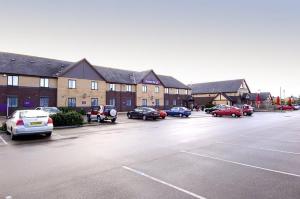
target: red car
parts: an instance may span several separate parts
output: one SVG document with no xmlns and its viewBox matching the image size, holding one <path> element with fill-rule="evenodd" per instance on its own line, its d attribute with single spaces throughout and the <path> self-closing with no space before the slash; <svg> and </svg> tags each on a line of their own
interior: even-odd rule
<svg viewBox="0 0 300 199">
<path fill-rule="evenodd" d="M 226 108 L 218 110 L 212 112 L 212 114 L 214 117 L 221 116 L 219 117 L 225 116 L 240 117 L 241 117 L 243 113 L 241 109 L 234 107 L 226 107 Z"/>
<path fill-rule="evenodd" d="M 167 115 L 167 113 L 166 112 L 162 110 L 158 110 L 159 112 L 160 118 L 165 119 Z"/>
<path fill-rule="evenodd" d="M 282 110 L 294 110 L 296 109 L 292 106 L 286 105 L 279 105 L 278 104 L 277 109 Z"/>
<path fill-rule="evenodd" d="M 252 115 L 254 111 L 253 107 L 252 107 L 249 105 L 243 105 L 242 107 L 243 115 L 246 116 L 251 116 Z"/>
</svg>

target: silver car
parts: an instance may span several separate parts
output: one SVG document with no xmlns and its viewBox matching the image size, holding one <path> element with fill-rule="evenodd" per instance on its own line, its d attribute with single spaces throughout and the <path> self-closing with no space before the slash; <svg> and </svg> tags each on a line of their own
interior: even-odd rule
<svg viewBox="0 0 300 199">
<path fill-rule="evenodd" d="M 39 110 L 18 110 L 13 113 L 11 117 L 10 116 L 6 122 L 7 130 L 11 135 L 12 140 L 16 138 L 16 136 L 20 135 L 39 134 L 46 134 L 46 136 L 51 136 L 53 129 L 53 122 L 51 118 L 49 117 L 49 113 Z"/>
<path fill-rule="evenodd" d="M 49 113 L 49 115 L 53 115 L 62 112 L 56 107 L 38 107 L 34 110 L 41 110 Z"/>
</svg>

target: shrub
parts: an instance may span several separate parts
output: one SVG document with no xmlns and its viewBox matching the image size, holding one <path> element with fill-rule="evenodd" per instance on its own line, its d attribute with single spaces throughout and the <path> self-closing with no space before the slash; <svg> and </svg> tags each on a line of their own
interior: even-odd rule
<svg viewBox="0 0 300 199">
<path fill-rule="evenodd" d="M 64 113 L 66 113 L 74 111 L 75 110 L 69 107 L 60 107 L 59 110 L 60 110 Z"/>
<path fill-rule="evenodd" d="M 0 126 L 0 130 L 5 131 L 7 131 L 6 123 L 4 122 L 3 121 L 1 128 Z"/>
<path fill-rule="evenodd" d="M 51 116 L 51 117 L 53 121 L 54 126 L 67 126 L 82 125 L 83 123 L 83 118 L 81 114 L 74 111 L 68 111 L 70 112 L 65 112 L 59 113 L 52 115 Z"/>
<path fill-rule="evenodd" d="M 211 104 L 207 104 L 206 103 L 205 108 L 211 108 L 215 106 L 216 105 Z"/>
<path fill-rule="evenodd" d="M 86 111 L 85 110 L 81 108 L 78 112 L 79 113 L 82 115 L 86 115 Z"/>
</svg>

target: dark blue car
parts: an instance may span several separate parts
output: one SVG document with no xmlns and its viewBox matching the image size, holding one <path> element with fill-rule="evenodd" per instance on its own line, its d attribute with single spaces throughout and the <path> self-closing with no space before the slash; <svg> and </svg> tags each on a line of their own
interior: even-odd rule
<svg viewBox="0 0 300 199">
<path fill-rule="evenodd" d="M 184 117 L 189 117 L 191 115 L 191 111 L 188 109 L 184 107 L 173 107 L 171 110 L 167 110 L 166 112 L 168 116 L 177 116 L 182 117 L 186 116 Z"/>
</svg>

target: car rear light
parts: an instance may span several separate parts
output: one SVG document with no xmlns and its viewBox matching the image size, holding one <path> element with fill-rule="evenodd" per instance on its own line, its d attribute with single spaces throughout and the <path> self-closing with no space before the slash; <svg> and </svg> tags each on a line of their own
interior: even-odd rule
<svg viewBox="0 0 300 199">
<path fill-rule="evenodd" d="M 24 124 L 23 120 L 19 119 L 18 121 L 17 119 L 16 125 L 19 126 L 23 126 Z"/>
<path fill-rule="evenodd" d="M 53 122 L 52 118 L 49 117 L 48 120 L 47 124 L 48 123 L 49 124 L 53 124 Z"/>
</svg>

